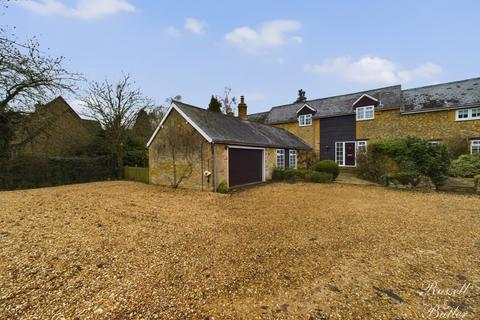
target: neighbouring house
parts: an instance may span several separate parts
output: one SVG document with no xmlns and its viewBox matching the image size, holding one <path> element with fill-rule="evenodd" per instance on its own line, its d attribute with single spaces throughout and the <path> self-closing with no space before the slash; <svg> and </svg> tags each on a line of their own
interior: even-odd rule
<svg viewBox="0 0 480 320">
<path fill-rule="evenodd" d="M 82 119 L 61 96 L 46 104 L 39 104 L 35 106 L 35 112 L 18 114 L 15 121 L 15 130 L 13 138 L 10 145 L 11 154 L 13 157 L 20 156 L 38 156 L 42 157 L 61 156 L 65 157 L 70 156 L 75 156 L 84 152 L 87 147 L 93 143 L 97 135 L 101 130 L 100 124 L 97 121 Z"/>
<path fill-rule="evenodd" d="M 404 90 L 398 85 L 355 93 L 311 100 L 307 100 L 303 91 L 295 103 L 273 107 L 266 113 L 250 115 L 249 119 L 287 130 L 300 138 L 311 146 L 319 159 L 336 161 L 340 166 L 356 166 L 356 155 L 358 151 L 366 150 L 368 144 L 379 140 L 412 136 L 428 140 L 432 143 L 444 143 L 456 153 L 480 153 L 480 78 L 459 81 Z"/>
<path fill-rule="evenodd" d="M 263 124 L 253 121 L 247 120 L 247 106 L 242 96 L 238 107 L 239 113 L 238 117 L 210 111 L 177 101 L 173 102 L 147 144 L 149 155 L 149 181 L 154 184 L 178 186 L 203 190 L 211 190 L 216 191 L 219 183 L 226 183 L 228 187 L 232 187 L 265 181 L 271 179 L 273 169 L 278 166 L 296 168 L 303 154 L 312 148 L 300 138 L 286 130 Z"/>
</svg>

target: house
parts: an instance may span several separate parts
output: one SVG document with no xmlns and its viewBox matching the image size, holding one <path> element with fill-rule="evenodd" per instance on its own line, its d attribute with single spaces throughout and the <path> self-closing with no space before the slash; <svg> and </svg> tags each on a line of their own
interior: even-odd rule
<svg viewBox="0 0 480 320">
<path fill-rule="evenodd" d="M 65 100 L 60 96 L 50 102 L 45 104 L 36 104 L 34 113 L 18 114 L 15 121 L 15 131 L 10 146 L 11 154 L 13 157 L 20 156 L 38 156 L 42 157 L 59 156 L 74 156 L 84 152 L 86 147 L 93 143 L 94 139 L 101 129 L 100 125 L 97 121 L 82 119 Z"/>
<path fill-rule="evenodd" d="M 296 168 L 298 160 L 302 156 L 302 152 L 306 152 L 312 148 L 300 138 L 286 130 L 252 121 L 247 120 L 247 106 L 242 96 L 241 99 L 238 117 L 210 111 L 174 100 L 147 144 L 149 156 L 149 182 L 155 184 L 179 186 L 203 190 L 211 190 L 215 191 L 220 183 L 226 183 L 228 187 L 232 187 L 265 181 L 271 179 L 273 169 L 277 166 Z"/>
<path fill-rule="evenodd" d="M 301 96 L 295 103 L 273 107 L 266 113 L 251 115 L 249 119 L 269 125 L 285 129 L 297 136 L 310 145 L 319 159 L 333 160 L 343 167 L 356 166 L 356 155 L 359 150 L 366 150 L 368 144 L 379 140 L 412 136 L 428 140 L 432 143 L 445 143 L 455 153 L 480 153 L 480 78 L 459 81 L 405 90 L 399 85 L 319 99 L 307 100 Z"/>
</svg>

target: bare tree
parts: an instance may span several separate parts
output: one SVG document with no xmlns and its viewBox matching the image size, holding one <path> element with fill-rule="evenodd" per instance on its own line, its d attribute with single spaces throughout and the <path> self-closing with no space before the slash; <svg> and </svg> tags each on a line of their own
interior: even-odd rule
<svg viewBox="0 0 480 320">
<path fill-rule="evenodd" d="M 64 61 L 64 57 L 53 57 L 41 52 L 38 41 L 34 38 L 26 42 L 22 43 L 12 39 L 5 31 L 0 31 L 0 112 L 5 111 L 9 107 L 18 107 L 29 108 L 39 102 L 46 102 L 46 100 L 50 100 L 53 96 L 63 92 L 73 92 L 76 87 L 76 82 L 82 79 L 80 74 L 68 72 L 63 66 Z"/>
<path fill-rule="evenodd" d="M 127 137 L 127 131 L 132 125 L 139 109 L 146 108 L 151 108 L 153 105 L 152 100 L 144 96 L 139 89 L 133 88 L 134 82 L 132 82 L 128 74 L 122 77 L 115 85 L 107 80 L 103 82 L 91 82 L 85 94 L 81 99 L 82 106 L 85 108 L 84 115 L 98 121 L 105 130 L 106 139 L 112 154 L 114 161 L 114 168 L 120 178 L 123 165 L 123 160 L 124 148 Z"/>
<path fill-rule="evenodd" d="M 215 97 L 222 103 L 222 112 L 226 114 L 233 113 L 234 109 L 232 108 L 237 104 L 236 99 L 236 97 L 230 97 L 232 89 L 229 87 L 225 87 L 224 90 L 223 96 L 219 96 Z"/>
<path fill-rule="evenodd" d="M 163 126 L 159 135 L 160 142 L 155 144 L 155 149 L 157 156 L 160 155 L 172 163 L 172 170 L 169 178 L 172 187 L 175 188 L 179 187 L 183 181 L 192 175 L 195 163 L 199 163 L 202 159 L 202 150 L 204 142 L 203 139 L 193 127 L 185 124 L 185 120 L 179 116 L 178 117 L 172 116 Z"/>
</svg>

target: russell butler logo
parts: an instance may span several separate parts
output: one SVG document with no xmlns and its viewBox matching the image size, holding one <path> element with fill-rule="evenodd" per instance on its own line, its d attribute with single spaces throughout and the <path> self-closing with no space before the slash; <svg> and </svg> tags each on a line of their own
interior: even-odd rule
<svg viewBox="0 0 480 320">
<path fill-rule="evenodd" d="M 450 301 L 443 305 L 438 304 L 430 305 L 425 308 L 425 314 L 427 318 L 436 319 L 463 319 L 467 317 L 468 312 L 463 310 L 465 308 L 463 304 L 458 304 Z M 443 288 L 438 286 L 437 282 L 433 282 L 428 284 L 426 288 L 421 293 L 422 296 L 432 295 L 433 296 L 442 296 L 450 298 L 465 296 L 469 290 L 473 287 L 472 283 L 465 283 L 459 288 Z"/>
</svg>

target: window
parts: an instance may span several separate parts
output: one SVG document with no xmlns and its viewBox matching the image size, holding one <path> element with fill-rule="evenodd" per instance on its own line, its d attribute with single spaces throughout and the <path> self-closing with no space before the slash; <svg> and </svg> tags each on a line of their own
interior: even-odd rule
<svg viewBox="0 0 480 320">
<path fill-rule="evenodd" d="M 340 142 L 337 142 L 335 145 L 335 158 L 338 165 L 343 166 L 344 162 L 344 143 Z"/>
<path fill-rule="evenodd" d="M 456 120 L 458 121 L 467 120 L 471 120 L 480 119 L 480 107 L 476 107 L 478 108 L 465 109 L 459 110 L 456 111 Z"/>
<path fill-rule="evenodd" d="M 374 119 L 374 106 L 366 106 L 364 107 L 358 107 L 356 110 L 356 120 L 358 121 L 365 120 L 369 120 Z"/>
<path fill-rule="evenodd" d="M 480 154 L 480 140 L 472 140 L 471 143 L 471 153 L 474 154 Z"/>
<path fill-rule="evenodd" d="M 427 142 L 428 144 L 434 146 L 434 145 L 438 145 L 440 142 L 435 140 L 431 140 Z"/>
<path fill-rule="evenodd" d="M 357 141 L 357 149 L 359 153 L 365 153 L 367 150 L 367 141 Z"/>
<path fill-rule="evenodd" d="M 299 125 L 302 126 L 308 126 L 312 124 L 312 116 L 311 114 L 307 114 L 305 115 L 301 115 L 298 117 Z"/>
<path fill-rule="evenodd" d="M 285 169 L 285 150 L 283 149 L 277 149 L 277 168 Z"/>
<path fill-rule="evenodd" d="M 289 150 L 289 168 L 297 169 L 297 154 L 296 150 Z"/>
</svg>

